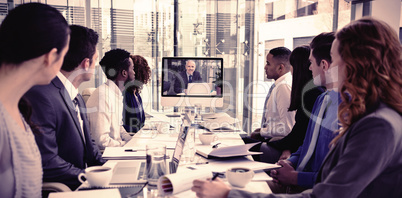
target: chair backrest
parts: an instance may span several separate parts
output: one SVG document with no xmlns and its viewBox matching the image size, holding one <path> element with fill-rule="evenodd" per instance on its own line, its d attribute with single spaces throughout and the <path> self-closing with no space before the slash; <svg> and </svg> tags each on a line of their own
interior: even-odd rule
<svg viewBox="0 0 402 198">
<path fill-rule="evenodd" d="M 91 95 L 96 89 L 97 88 L 87 88 L 82 91 L 82 96 L 84 100 L 85 104 L 86 103 L 88 99 Z"/>
</svg>

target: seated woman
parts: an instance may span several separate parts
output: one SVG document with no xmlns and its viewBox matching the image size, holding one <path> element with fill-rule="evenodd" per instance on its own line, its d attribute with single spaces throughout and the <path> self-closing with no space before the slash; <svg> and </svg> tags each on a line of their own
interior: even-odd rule
<svg viewBox="0 0 402 198">
<path fill-rule="evenodd" d="M 192 189 L 200 197 L 324 197 L 329 198 L 334 197 L 401 197 L 402 193 L 402 162 L 401 158 L 402 152 L 402 132 L 401 128 L 402 118 L 402 107 L 401 103 L 402 93 L 402 73 L 401 46 L 396 33 L 390 26 L 383 22 L 370 18 L 363 18 L 352 22 L 337 32 L 336 37 L 331 49 L 332 64 L 338 65 L 339 71 L 340 92 L 343 100 L 339 106 L 338 116 L 341 124 L 339 135 L 331 143 L 331 150 L 324 161 L 313 189 L 301 194 L 266 194 L 252 193 L 230 188 L 220 180 L 212 181 L 194 180 Z"/>
<path fill-rule="evenodd" d="M 125 104 L 123 112 L 123 116 L 124 128 L 129 132 L 136 132 L 140 130 L 144 125 L 145 119 L 145 115 L 142 100 L 140 94 L 143 88 L 143 85 L 147 84 L 150 80 L 151 74 L 151 70 L 145 58 L 141 56 L 137 55 L 129 55 L 134 64 L 135 77 L 135 81 L 127 88 L 124 94 L 124 104 Z"/>
<path fill-rule="evenodd" d="M 260 150 L 264 154 L 259 156 L 259 161 L 271 163 L 276 163 L 277 161 L 286 159 L 302 145 L 306 132 L 310 117 L 308 113 L 312 112 L 313 107 L 317 97 L 324 91 L 325 87 L 318 87 L 314 85 L 312 73 L 309 69 L 310 63 L 309 57 L 310 53 L 310 46 L 301 46 L 295 48 L 292 52 L 289 58 L 290 63 L 293 69 L 293 74 L 290 106 L 288 111 L 296 111 L 295 118 L 295 124 L 289 134 L 283 138 L 279 140 L 266 143 L 262 143 Z M 306 86 L 310 87 L 312 88 L 307 88 Z"/>
<path fill-rule="evenodd" d="M 39 132 L 30 121 L 31 111 L 31 106 L 22 97 L 30 88 L 36 85 L 42 85 L 49 84 L 59 71 L 62 65 L 64 57 L 68 49 L 70 30 L 66 20 L 59 11 L 52 7 L 47 5 L 36 3 L 23 4 L 10 11 L 3 21 L 0 27 L 0 124 L 0 177 L 2 181 L 0 187 L 0 197 L 41 197 L 42 183 L 42 171 L 41 156 L 32 131 Z"/>
</svg>

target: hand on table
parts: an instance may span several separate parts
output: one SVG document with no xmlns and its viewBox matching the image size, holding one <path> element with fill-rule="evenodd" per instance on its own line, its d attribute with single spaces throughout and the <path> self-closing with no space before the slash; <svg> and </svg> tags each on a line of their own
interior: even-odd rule
<svg viewBox="0 0 402 198">
<path fill-rule="evenodd" d="M 227 185 L 221 180 L 221 179 L 217 178 L 215 180 L 211 181 L 210 179 L 206 180 L 194 180 L 193 182 L 193 186 L 191 190 L 196 193 L 197 197 L 206 198 L 226 198 L 231 188 Z"/>
<path fill-rule="evenodd" d="M 265 139 L 261 136 L 260 129 L 259 127 L 258 129 L 257 129 L 253 132 L 250 134 L 250 137 L 253 139 L 257 140 L 261 140 Z"/>
<path fill-rule="evenodd" d="M 288 159 L 291 155 L 291 151 L 289 150 L 284 150 L 282 153 L 282 154 L 279 159 L 280 160 L 284 160 Z"/>
<path fill-rule="evenodd" d="M 272 170 L 271 173 L 271 177 L 273 178 L 273 182 L 282 184 L 283 185 L 297 185 L 297 180 L 298 172 L 294 170 L 290 161 L 286 160 L 281 160 L 276 164 L 282 165 L 282 168 L 276 170 Z"/>
</svg>

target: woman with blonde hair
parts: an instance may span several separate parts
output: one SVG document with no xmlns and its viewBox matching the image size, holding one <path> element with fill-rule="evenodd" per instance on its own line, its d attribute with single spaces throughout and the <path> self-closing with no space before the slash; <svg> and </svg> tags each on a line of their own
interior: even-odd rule
<svg viewBox="0 0 402 198">
<path fill-rule="evenodd" d="M 336 33 L 336 37 L 331 49 L 332 64 L 339 66 L 338 77 L 341 84 L 340 92 L 343 100 L 339 106 L 338 116 L 341 124 L 339 135 L 331 143 L 331 149 L 323 163 L 315 185 L 312 190 L 298 194 L 289 195 L 252 193 L 239 190 L 232 190 L 220 181 L 207 181 L 195 180 L 192 190 L 196 192 L 199 197 L 321 197 L 329 198 L 334 197 L 402 197 L 402 114 L 402 75 L 401 46 L 396 33 L 390 26 L 383 22 L 370 18 L 363 18 L 349 24 Z"/>
</svg>

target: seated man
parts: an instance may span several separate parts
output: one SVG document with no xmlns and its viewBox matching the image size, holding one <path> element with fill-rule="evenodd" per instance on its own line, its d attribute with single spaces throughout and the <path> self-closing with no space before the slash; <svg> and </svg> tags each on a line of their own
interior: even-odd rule
<svg viewBox="0 0 402 198">
<path fill-rule="evenodd" d="M 251 135 L 251 137 L 243 137 L 244 143 L 257 142 L 261 141 L 264 142 L 268 141 L 272 138 L 280 139 L 289 134 L 295 123 L 295 112 L 288 110 L 290 104 L 292 80 L 292 75 L 290 71 L 291 67 L 289 60 L 289 58 L 291 51 L 284 47 L 278 47 L 270 50 L 266 57 L 266 64 L 264 68 L 267 78 L 275 80 L 274 84 L 270 88 L 265 101 L 263 116 L 261 122 L 261 128 L 256 129 Z M 258 151 L 260 150 L 259 146 L 254 146 L 252 151 Z"/>
<path fill-rule="evenodd" d="M 186 69 L 187 70 L 180 72 L 178 76 L 176 76 L 176 79 L 174 83 L 174 91 L 177 93 L 175 94 L 183 93 L 187 94 L 188 83 L 202 82 L 202 78 L 199 72 L 194 70 L 196 70 L 196 65 L 194 61 L 193 60 L 189 60 L 187 61 L 186 62 Z"/>
<path fill-rule="evenodd" d="M 95 65 L 98 55 L 96 48 L 98 37 L 97 33 L 92 30 L 82 26 L 70 25 L 71 32 L 69 48 L 64 60 L 61 70 L 49 85 L 37 86 L 30 89 L 25 96 L 31 102 L 33 110 L 32 120 L 40 129 L 42 133 L 35 133 L 35 138 L 39 148 L 42 158 L 43 176 L 43 181 L 48 182 L 60 182 L 65 184 L 74 190 L 81 184 L 78 180 L 78 175 L 83 172 L 87 166 L 101 165 L 105 162 L 102 158 L 97 146 L 94 143 L 90 134 L 85 104 L 77 89 L 82 82 L 89 81 L 93 74 Z"/>
<path fill-rule="evenodd" d="M 329 150 L 329 144 L 336 135 L 336 132 L 339 128 L 337 116 L 338 104 L 342 101 L 338 92 L 337 72 L 333 72 L 337 69 L 337 66 L 331 65 L 331 60 L 330 51 L 332 43 L 335 38 L 333 33 L 323 33 L 315 37 L 310 44 L 311 50 L 309 58 L 311 62 L 310 69 L 313 75 L 314 84 L 318 86 L 325 86 L 327 91 L 318 96 L 313 108 L 310 120 L 302 146 L 286 160 L 280 160 L 278 163 L 284 167 L 270 172 L 275 182 L 291 188 L 286 190 L 274 183 L 269 182 L 272 192 L 276 193 L 291 192 L 300 192 L 306 189 L 313 187 L 319 170 L 322 163 Z"/>
<path fill-rule="evenodd" d="M 123 97 L 122 93 L 125 89 L 125 85 L 132 84 L 135 78 L 134 65 L 132 60 L 130 57 L 130 53 L 122 49 L 113 49 L 106 53 L 100 62 L 101 65 L 108 79 L 105 83 L 99 86 L 88 99 L 87 104 L 87 108 L 91 110 L 88 113 L 92 135 L 100 149 L 104 149 L 108 146 L 122 146 L 133 137 L 127 133 L 123 126 Z"/>
</svg>

